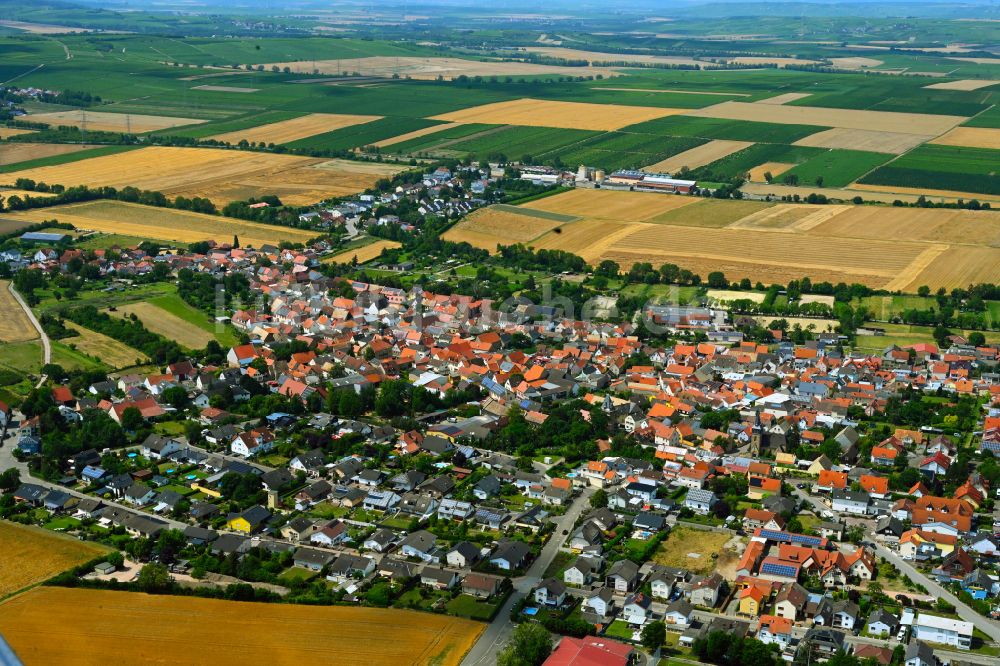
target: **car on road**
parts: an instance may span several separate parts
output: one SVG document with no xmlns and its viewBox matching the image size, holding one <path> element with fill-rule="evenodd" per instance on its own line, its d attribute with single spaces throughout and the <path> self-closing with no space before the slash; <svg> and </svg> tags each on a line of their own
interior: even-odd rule
<svg viewBox="0 0 1000 666">
<path fill-rule="evenodd" d="M 900 626 L 900 628 L 896 636 L 896 640 L 901 643 L 905 642 L 909 627 L 906 625 Z"/>
</svg>

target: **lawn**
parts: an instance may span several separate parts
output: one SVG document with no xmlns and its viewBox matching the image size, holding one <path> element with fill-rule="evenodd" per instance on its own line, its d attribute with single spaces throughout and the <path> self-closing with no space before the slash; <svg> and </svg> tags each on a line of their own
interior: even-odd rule
<svg viewBox="0 0 1000 666">
<path fill-rule="evenodd" d="M 556 577 L 562 578 L 561 574 L 564 570 L 576 557 L 575 554 L 559 551 L 553 559 L 542 575 L 543 578 Z"/>
<path fill-rule="evenodd" d="M 659 564 L 686 569 L 699 574 L 707 574 L 715 569 L 718 555 L 730 538 L 729 533 L 698 530 L 693 528 L 677 527 L 662 543 L 652 559 Z"/>
<path fill-rule="evenodd" d="M 622 639 L 629 641 L 633 639 L 634 630 L 632 626 L 621 620 L 614 620 L 607 628 L 605 632 L 605 636 Z"/>
<path fill-rule="evenodd" d="M 497 600 L 493 603 L 480 601 L 469 595 L 465 594 L 461 594 L 448 602 L 446 607 L 449 614 L 476 620 L 489 621 L 497 606 Z"/>
<path fill-rule="evenodd" d="M 319 572 L 299 567 L 294 566 L 287 569 L 278 576 L 278 581 L 285 585 L 290 585 L 299 582 L 303 582 L 311 580 L 317 577 Z"/>
</svg>

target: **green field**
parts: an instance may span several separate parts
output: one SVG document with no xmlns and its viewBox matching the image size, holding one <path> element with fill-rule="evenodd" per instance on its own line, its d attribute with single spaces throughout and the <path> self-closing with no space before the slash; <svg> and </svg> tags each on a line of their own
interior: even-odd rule
<svg viewBox="0 0 1000 666">
<path fill-rule="evenodd" d="M 175 293 L 165 295 L 149 298 L 148 302 L 209 333 L 214 335 L 223 347 L 229 347 L 239 343 L 232 329 L 224 326 L 220 331 L 206 314 L 196 309 L 187 303 Z"/>
<path fill-rule="evenodd" d="M 926 144 L 875 170 L 859 182 L 872 184 L 959 191 L 987 194 L 1000 194 L 1000 175 L 996 171 L 1000 164 L 1000 150 Z"/>
<path fill-rule="evenodd" d="M 567 147 L 581 143 L 587 139 L 602 135 L 595 132 L 580 130 L 538 127 L 507 126 L 494 131 L 487 131 L 478 136 L 449 145 L 446 150 L 486 159 L 487 156 L 501 153 L 509 158 L 518 160 L 525 155 L 542 158 L 550 154 L 557 154 Z"/>
<path fill-rule="evenodd" d="M 383 148 L 383 152 L 411 154 L 427 151 L 440 147 L 445 149 L 462 139 L 500 127 L 495 125 L 469 123 L 460 125 L 424 136 L 393 144 Z"/>
<path fill-rule="evenodd" d="M 0 173 L 8 173 L 21 170 L 52 166 L 80 161 L 90 158 L 116 154 L 136 149 L 140 146 L 103 146 L 80 151 L 31 160 L 0 166 Z"/>
<path fill-rule="evenodd" d="M 395 117 L 388 117 L 340 129 L 287 143 L 288 148 L 325 151 L 347 150 L 368 145 L 378 141 L 435 125 L 438 121 L 415 118 Z"/>
<path fill-rule="evenodd" d="M 705 143 L 703 139 L 688 137 L 661 137 L 652 135 L 617 132 L 610 132 L 588 139 L 559 152 L 559 159 L 566 165 L 586 164 L 612 170 L 627 168 L 638 168 L 652 164 Z"/>
<path fill-rule="evenodd" d="M 804 163 L 827 152 L 825 149 L 777 144 L 756 144 L 691 171 L 690 176 L 697 179 L 723 182 L 738 178 L 743 178 L 750 169 L 768 162 L 780 162 L 798 164 Z"/>
<path fill-rule="evenodd" d="M 626 127 L 623 131 L 669 136 L 698 137 L 708 139 L 719 139 L 789 144 L 810 135 L 824 130 L 825 128 L 806 125 L 790 125 L 708 118 L 676 116 L 670 116 Z"/>
<path fill-rule="evenodd" d="M 844 187 L 890 159 L 889 155 L 865 151 L 845 150 L 830 150 L 809 160 L 782 174 L 780 180 L 790 175 L 797 176 L 801 185 L 812 185 L 817 183 L 817 178 L 822 177 L 822 184 L 826 187 Z"/>
</svg>

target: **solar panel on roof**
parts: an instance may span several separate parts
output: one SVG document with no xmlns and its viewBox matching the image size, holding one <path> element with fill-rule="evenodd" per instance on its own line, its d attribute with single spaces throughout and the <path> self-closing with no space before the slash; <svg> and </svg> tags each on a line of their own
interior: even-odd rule
<svg viewBox="0 0 1000 666">
<path fill-rule="evenodd" d="M 789 565 L 769 562 L 763 564 L 760 570 L 762 574 L 768 574 L 791 578 L 797 578 L 798 572 L 796 567 Z"/>
</svg>

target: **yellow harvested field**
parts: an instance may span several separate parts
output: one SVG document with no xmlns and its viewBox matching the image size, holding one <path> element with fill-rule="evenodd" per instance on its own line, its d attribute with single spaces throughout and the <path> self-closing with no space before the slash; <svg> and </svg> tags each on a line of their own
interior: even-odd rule
<svg viewBox="0 0 1000 666">
<path fill-rule="evenodd" d="M 221 207 L 231 201 L 269 194 L 277 195 L 284 203 L 292 205 L 309 205 L 333 196 L 344 196 L 362 191 L 387 174 L 396 173 L 407 168 L 394 165 L 323 159 L 235 150 L 154 146 L 114 155 L 92 158 L 82 162 L 11 172 L 4 177 L 11 183 L 21 177 L 57 184 L 120 187 L 130 185 L 143 189 L 160 191 L 169 196 L 207 197 Z"/>
<path fill-rule="evenodd" d="M 550 219 L 536 215 L 522 214 L 509 210 L 492 207 L 475 211 L 449 230 L 444 236 L 446 240 L 457 242 L 467 242 L 475 246 L 495 252 L 497 244 L 509 245 L 516 243 L 526 243 L 559 226 L 566 223 L 566 220 Z"/>
<path fill-rule="evenodd" d="M 846 149 L 895 154 L 902 154 L 933 138 L 933 135 L 923 135 L 894 132 L 871 131 L 856 129 L 832 128 L 805 137 L 796 141 L 792 145 L 838 149 Z M 956 128 L 953 132 L 963 128 Z"/>
<path fill-rule="evenodd" d="M 141 133 L 189 125 L 204 123 L 206 120 L 178 117 L 87 111 L 79 109 L 75 110 L 26 115 L 21 117 L 23 121 L 47 123 L 53 126 L 74 126 L 96 131 Z"/>
<path fill-rule="evenodd" d="M 17 212 L 10 217 L 38 222 L 53 219 L 72 224 L 76 228 L 114 234 L 182 243 L 189 243 L 207 240 L 229 243 L 238 235 L 241 245 L 259 247 L 265 244 L 276 245 L 282 241 L 307 242 L 316 236 L 316 232 L 251 222 L 230 218 L 173 209 L 149 207 L 131 203 L 104 200 Z"/>
<path fill-rule="evenodd" d="M 0 197 L 4 197 L 6 199 L 15 196 L 22 198 L 26 197 L 45 198 L 56 196 L 56 193 L 46 192 L 39 192 L 28 190 L 22 190 L 14 188 L 8 188 L 0 187 Z"/>
<path fill-rule="evenodd" d="M 858 56 L 856 57 L 846 57 L 830 58 L 833 67 L 844 69 L 863 69 L 881 66 L 884 61 L 872 58 Z"/>
<path fill-rule="evenodd" d="M 726 302 L 730 302 L 736 300 L 748 300 L 757 303 L 762 303 L 766 295 L 761 292 L 750 292 L 731 290 L 713 289 L 709 289 L 706 294 L 707 298 L 713 301 Z"/>
<path fill-rule="evenodd" d="M 922 208 L 891 208 L 864 206 L 842 206 L 836 216 L 813 228 L 813 232 L 818 235 L 857 238 L 885 238 L 921 241 L 935 243 L 965 244 L 1000 248 L 1000 215 L 992 211 L 974 211 L 954 209 Z"/>
<path fill-rule="evenodd" d="M 680 195 L 668 195 L 656 193 L 641 193 L 611 190 L 574 189 L 570 191 L 547 197 L 524 204 L 520 207 L 571 216 L 636 221 L 648 220 L 678 208 L 702 201 L 698 198 Z"/>
<path fill-rule="evenodd" d="M 559 233 L 553 231 L 530 243 L 536 249 L 560 249 L 580 256 L 589 263 L 597 263 L 602 259 L 607 251 L 615 241 L 634 232 L 637 226 L 624 222 L 617 222 L 604 219 L 592 218 L 578 221 L 559 228 Z"/>
<path fill-rule="evenodd" d="M 4 166 L 37 159 L 73 153 L 95 147 L 89 144 L 53 144 L 18 142 L 0 143 L 0 166 Z"/>
<path fill-rule="evenodd" d="M 10 137 L 15 136 L 32 133 L 38 130 L 4 127 L 0 127 L 0 139 L 6 139 Z"/>
<path fill-rule="evenodd" d="M 111 550 L 97 543 L 82 541 L 41 528 L 0 521 L 0 552 L 4 553 L 0 561 L 0 599 L 17 591 L 44 581 L 66 570 L 84 563 Z"/>
<path fill-rule="evenodd" d="M 773 162 L 767 162 L 753 168 L 748 172 L 750 182 L 766 182 L 765 174 L 770 173 L 775 178 L 794 167 L 796 164 Z"/>
<path fill-rule="evenodd" d="M 387 240 L 379 240 L 367 245 L 342 252 L 338 254 L 327 257 L 323 259 L 323 263 L 349 263 L 356 258 L 358 265 L 367 262 L 380 256 L 384 248 L 385 249 L 399 248 L 401 244 L 395 241 Z"/>
<path fill-rule="evenodd" d="M 62 342 L 83 353 L 96 359 L 114 369 L 118 369 L 146 363 L 150 360 L 145 354 L 110 337 L 78 325 L 66 320 L 66 327 L 76 331 L 77 335 L 69 338 L 65 338 Z"/>
<path fill-rule="evenodd" d="M 707 64 L 703 61 L 687 57 L 665 56 L 638 54 L 614 53 L 591 51 L 559 47 L 532 47 L 524 48 L 525 51 L 549 57 L 570 60 L 585 60 L 592 66 L 610 63 L 636 63 L 645 64 L 650 63 L 680 65 L 697 66 Z"/>
<path fill-rule="evenodd" d="M 0 280 L 0 312 L 4 313 L 0 321 L 0 342 L 9 343 L 33 340 L 38 337 L 38 333 L 22 308 L 9 290 L 10 280 Z M 0 567 L 4 559 L 0 558 Z"/>
<path fill-rule="evenodd" d="M 41 587 L 0 604 L 0 623 L 6 640 L 25 663 L 97 666 L 106 663 L 110 653 L 122 666 L 193 663 L 234 666 L 263 662 L 283 666 L 331 659 L 337 663 L 376 666 L 426 665 L 457 666 L 487 625 L 444 615 L 393 609 L 256 603 L 102 590 Z M 51 639 L 38 640 L 44 634 Z"/>
<path fill-rule="evenodd" d="M 370 122 L 381 118 L 381 116 L 314 113 L 288 120 L 215 135 L 207 138 L 225 142 L 237 143 L 243 140 L 279 144 L 286 143 L 355 125 Z"/>
<path fill-rule="evenodd" d="M 1 20 L 0 26 L 12 28 L 33 34 L 44 34 L 48 35 L 61 34 L 82 33 L 91 32 L 86 28 L 74 27 L 39 23 L 8 20 Z"/>
<path fill-rule="evenodd" d="M 763 105 L 752 103 L 727 101 L 707 108 L 685 111 L 690 116 L 788 124 L 796 124 L 878 131 L 897 132 L 904 128 L 909 134 L 934 135 L 943 133 L 965 121 L 965 117 L 955 116 L 814 107 L 781 105 Z"/>
<path fill-rule="evenodd" d="M 657 163 L 644 167 L 644 171 L 673 173 L 685 166 L 692 169 L 708 164 L 752 145 L 752 142 L 725 140 L 714 140 L 667 158 Z"/>
<path fill-rule="evenodd" d="M 961 91 L 973 91 L 1000 84 L 1000 80 L 980 79 L 962 79 L 953 81 L 936 83 L 925 86 L 923 88 L 932 89 L 952 90 Z"/>
<path fill-rule="evenodd" d="M 421 129 L 416 130 L 393 137 L 374 142 L 372 145 L 379 148 L 389 146 L 443 131 L 452 129 L 461 125 L 461 123 L 444 123 Z"/>
<path fill-rule="evenodd" d="M 811 96 L 811 93 L 799 93 L 791 92 L 782 94 L 772 97 L 759 100 L 754 103 L 761 104 L 766 104 L 781 105 Z"/>
<path fill-rule="evenodd" d="M 789 65 L 820 64 L 819 61 L 814 60 L 786 57 L 766 57 L 740 56 L 727 59 L 727 62 L 746 65 L 775 65 L 782 67 Z"/>
<path fill-rule="evenodd" d="M 888 185 L 866 184 L 856 182 L 851 184 L 845 189 L 856 192 L 868 200 L 880 200 L 873 197 L 868 193 L 884 193 L 888 195 L 912 195 L 914 201 L 921 195 L 937 200 L 952 201 L 959 199 L 969 200 L 976 199 L 980 201 L 1000 202 L 1000 196 L 987 194 L 946 190 L 916 188 Z M 891 200 L 892 196 L 887 196 L 884 200 Z"/>
<path fill-rule="evenodd" d="M 909 283 L 896 283 L 896 288 L 912 293 L 921 285 L 931 286 L 932 290 L 940 286 L 949 287 L 964 287 L 979 283 L 1000 283 L 1000 250 L 993 248 L 952 247 L 937 255 L 916 274 L 908 273 Z"/>
<path fill-rule="evenodd" d="M 775 205 L 775 203 L 745 200 L 696 199 L 692 205 L 667 212 L 647 221 L 653 223 L 675 225 L 690 227 L 720 228 L 728 226 L 748 216 L 755 215 Z"/>
<path fill-rule="evenodd" d="M 932 140 L 931 143 L 935 144 L 955 146 L 1000 149 L 1000 129 L 996 128 L 958 127 Z"/>
<path fill-rule="evenodd" d="M 539 64 L 524 62 L 480 61 L 452 57 L 372 56 L 350 59 L 312 60 L 268 63 L 263 66 L 269 70 L 274 65 L 283 68 L 288 67 L 292 73 L 305 74 L 315 73 L 339 75 L 345 72 L 358 73 L 363 76 L 388 78 L 396 75 L 400 77 L 420 80 L 451 79 L 464 75 L 469 77 L 482 76 L 552 75 L 573 76 L 602 74 L 606 77 L 620 76 L 620 72 L 610 68 L 589 68 L 583 71 L 578 67 Z"/>
<path fill-rule="evenodd" d="M 757 195 L 768 195 L 775 197 L 799 195 L 805 197 L 812 193 L 821 194 L 831 199 L 838 199 L 844 201 L 849 201 L 859 195 L 865 202 L 876 202 L 891 203 L 897 199 L 909 203 L 916 202 L 923 190 L 913 189 L 903 193 L 907 188 L 895 188 L 888 186 L 864 186 L 856 184 L 847 189 L 784 185 L 775 183 L 752 182 L 742 185 L 741 190 L 746 193 Z M 985 195 L 950 193 L 943 195 L 939 193 L 933 197 L 934 201 L 956 201 L 960 198 L 968 199 L 976 198 L 980 201 L 1000 202 L 1000 197 Z M 872 191 L 876 187 L 881 191 Z"/>
<path fill-rule="evenodd" d="M 431 117 L 437 120 L 465 123 L 500 124 L 605 131 L 609 131 L 646 121 L 683 113 L 687 110 L 680 109 L 540 100 L 524 98 L 516 100 L 487 104 L 451 112 Z"/>
<path fill-rule="evenodd" d="M 792 204 L 780 203 L 769 208 L 765 208 L 744 217 L 729 225 L 728 228 L 738 228 L 753 229 L 765 231 L 785 231 L 796 227 L 802 222 L 818 213 L 822 213 L 833 206 L 824 206 L 805 204 Z"/>
<path fill-rule="evenodd" d="M 149 302 L 139 302 L 118 306 L 116 313 L 109 314 L 123 316 L 135 314 L 147 329 L 176 342 L 189 349 L 200 349 L 204 347 L 215 338 L 211 333 Z"/>
</svg>

